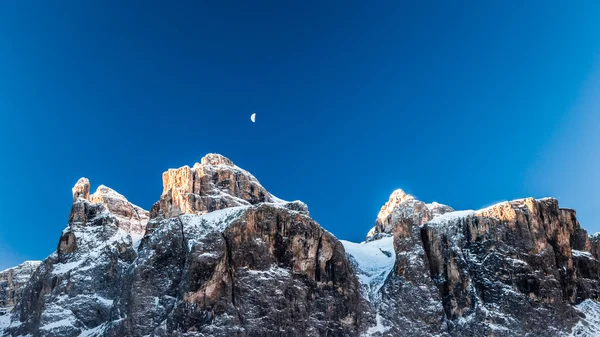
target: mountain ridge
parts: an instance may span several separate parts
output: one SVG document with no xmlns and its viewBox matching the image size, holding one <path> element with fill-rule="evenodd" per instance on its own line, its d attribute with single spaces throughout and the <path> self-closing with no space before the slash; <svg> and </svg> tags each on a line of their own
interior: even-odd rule
<svg viewBox="0 0 600 337">
<path fill-rule="evenodd" d="M 600 331 L 594 317 L 600 317 L 600 236 L 590 235 L 578 224 L 574 210 L 560 208 L 555 198 L 521 199 L 499 203 L 476 211 L 456 211 L 448 205 L 420 201 L 401 190 L 394 190 L 362 244 L 338 239 L 310 218 L 307 205 L 299 201 L 288 202 L 271 195 L 252 174 L 236 166 L 229 158 L 210 153 L 193 165 L 169 170 L 163 174 L 163 192 L 150 211 L 143 210 L 112 189 L 102 185 L 91 195 L 89 180 L 81 178 L 73 188 L 73 203 L 68 225 L 61 235 L 56 252 L 38 264 L 29 281 L 13 289 L 14 309 L 4 306 L 9 313 L 0 316 L 0 335 L 89 336 L 322 336 L 467 336 L 473 333 L 492 336 L 574 334 L 590 336 Z"/>
</svg>

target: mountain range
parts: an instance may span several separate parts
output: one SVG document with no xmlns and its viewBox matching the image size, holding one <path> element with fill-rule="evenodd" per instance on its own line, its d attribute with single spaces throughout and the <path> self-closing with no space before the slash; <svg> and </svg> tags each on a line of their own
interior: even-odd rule
<svg viewBox="0 0 600 337">
<path fill-rule="evenodd" d="M 28 261 L 0 273 L 0 336 L 96 337 L 107 336 L 600 336 L 600 235 L 589 235 L 579 224 L 574 210 L 561 208 L 555 198 L 512 200 L 478 210 L 456 210 L 444 204 L 423 202 L 400 190 L 394 191 L 377 216 L 373 229 L 365 228 L 365 242 L 357 243 L 339 240 L 311 218 L 307 205 L 300 201 L 283 201 L 266 190 L 254 176 L 219 154 L 207 154 L 199 163 L 163 172 L 163 193 L 149 211 L 132 204 L 124 196 L 101 184 L 92 194 L 89 179 L 81 178 L 72 189 L 73 199 L 67 227 L 60 233 L 56 251 L 42 261 Z"/>
</svg>

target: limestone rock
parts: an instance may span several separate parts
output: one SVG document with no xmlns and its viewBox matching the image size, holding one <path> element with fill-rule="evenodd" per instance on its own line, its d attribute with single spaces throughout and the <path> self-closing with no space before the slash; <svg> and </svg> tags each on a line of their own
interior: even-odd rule
<svg viewBox="0 0 600 337">
<path fill-rule="evenodd" d="M 164 191 L 150 214 L 103 185 L 91 195 L 89 180 L 81 178 L 73 189 L 73 202 L 67 228 L 62 233 L 55 252 L 36 267 L 19 267 L 0 273 L 0 311 L 0 336 L 26 335 L 55 337 L 188 336 L 490 336 L 600 336 L 600 237 L 588 235 L 578 222 L 574 210 L 560 208 L 556 199 L 523 199 L 501 203 L 479 211 L 457 211 L 438 203 L 426 204 L 397 189 L 380 211 L 375 225 L 364 243 L 341 242 L 310 218 L 306 203 L 281 201 L 265 190 L 251 174 L 241 169 L 224 156 L 209 154 L 192 167 L 170 170 L 163 175 Z"/>
<path fill-rule="evenodd" d="M 451 207 L 435 202 L 427 204 L 414 198 L 413 196 L 406 193 L 400 189 L 396 189 L 390 196 L 389 200 L 382 207 L 377 217 L 375 225 L 369 232 L 367 236 L 367 241 L 374 239 L 376 235 L 378 237 L 387 236 L 379 234 L 393 234 L 396 224 L 404 220 L 410 220 L 412 224 L 419 226 L 439 215 L 453 211 Z"/>
<path fill-rule="evenodd" d="M 0 272 L 0 315 L 6 314 L 20 300 L 22 288 L 27 285 L 32 275 L 39 265 L 40 265 L 41 261 L 27 261 L 19 265 Z"/>
<path fill-rule="evenodd" d="M 186 166 L 176 169 L 170 169 L 163 174 L 163 192 L 159 201 L 152 207 L 151 218 L 165 219 L 184 214 L 202 214 L 226 208 L 247 205 L 252 205 L 263 202 L 277 202 L 281 201 L 265 190 L 255 177 L 248 172 L 234 165 L 232 161 L 218 154 L 208 154 L 192 167 Z"/>
</svg>

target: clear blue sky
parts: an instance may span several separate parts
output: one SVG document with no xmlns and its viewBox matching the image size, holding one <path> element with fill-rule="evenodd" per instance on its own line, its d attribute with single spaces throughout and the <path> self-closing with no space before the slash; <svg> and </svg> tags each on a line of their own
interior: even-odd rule
<svg viewBox="0 0 600 337">
<path fill-rule="evenodd" d="M 581 224 L 592 232 L 600 230 L 600 20 L 600 5 L 596 2 L 511 1 L 507 2 L 421 2 L 403 5 L 399 1 L 351 2 L 195 2 L 173 4 L 148 2 L 6 1 L 0 2 L 0 211 L 0 269 L 27 259 L 41 259 L 53 252 L 69 215 L 72 186 L 80 176 L 90 177 L 93 187 L 105 183 L 148 210 L 162 192 L 161 173 L 169 168 L 192 164 L 209 152 L 221 153 L 254 174 L 269 191 L 284 199 L 305 201 L 317 221 L 340 238 L 361 241 L 373 223 L 379 209 L 394 189 L 402 188 L 423 200 L 443 202 L 457 209 L 473 209 L 512 198 L 556 196 L 563 206 L 577 209 Z M 248 115 L 257 111 L 257 124 L 251 124 Z"/>
</svg>

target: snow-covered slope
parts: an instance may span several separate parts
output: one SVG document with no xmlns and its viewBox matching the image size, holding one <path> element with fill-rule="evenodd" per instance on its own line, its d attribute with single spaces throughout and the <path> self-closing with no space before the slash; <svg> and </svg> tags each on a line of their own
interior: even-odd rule
<svg viewBox="0 0 600 337">
<path fill-rule="evenodd" d="M 591 299 L 587 299 L 576 306 L 577 310 L 583 314 L 584 316 L 575 326 L 572 331 L 570 336 L 575 337 L 600 336 L 600 303 Z"/>
<path fill-rule="evenodd" d="M 371 242 L 355 243 L 343 240 L 340 240 L 349 256 L 362 287 L 366 297 L 375 302 L 379 295 L 379 291 L 387 278 L 395 263 L 395 255 L 393 243 L 393 237 L 389 236 Z"/>
</svg>

